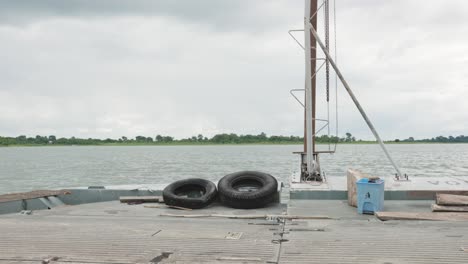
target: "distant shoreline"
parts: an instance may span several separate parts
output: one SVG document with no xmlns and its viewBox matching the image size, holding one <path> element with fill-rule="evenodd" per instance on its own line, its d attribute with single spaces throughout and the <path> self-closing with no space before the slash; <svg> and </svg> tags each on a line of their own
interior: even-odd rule
<svg viewBox="0 0 468 264">
<path fill-rule="evenodd" d="M 304 138 L 299 136 L 282 136 L 272 135 L 268 136 L 263 132 L 257 135 L 245 134 L 240 135 L 233 133 L 229 134 L 225 133 L 221 134 L 217 134 L 210 138 L 206 137 L 201 134 L 187 138 L 177 139 L 171 136 L 158 135 L 154 137 L 137 136 L 134 138 L 130 138 L 123 136 L 117 139 L 108 138 L 104 139 L 94 138 L 79 138 L 73 137 L 69 138 L 61 137 L 59 138 L 54 135 L 46 136 L 37 135 L 34 137 L 29 137 L 22 135 L 15 137 L 4 137 L 0 136 L 0 146 L 73 146 L 77 145 L 88 146 L 167 146 L 196 145 L 200 146 L 207 145 L 285 145 L 289 144 L 294 145 L 300 145 L 304 143 Z M 468 143 L 468 136 L 461 135 L 455 137 L 451 136 L 447 137 L 442 136 L 434 137 L 430 139 L 415 139 L 412 137 L 405 139 L 397 139 L 384 141 L 388 144 L 413 144 L 456 143 Z M 366 140 L 356 139 L 351 133 L 347 132 L 345 137 L 332 136 L 326 135 L 316 136 L 314 142 L 318 144 L 377 144 L 376 140 Z"/>
<path fill-rule="evenodd" d="M 173 143 L 152 143 L 154 144 L 146 143 L 113 143 L 91 144 L 26 144 L 0 145 L 0 148 L 27 147 L 56 147 L 71 146 L 75 147 L 92 146 L 100 146 L 104 147 L 109 146 L 152 146 L 224 146 L 235 146 L 258 145 L 302 145 L 304 142 L 281 142 L 275 143 L 269 142 L 247 143 L 214 143 L 192 142 L 175 142 Z M 467 142 L 399 142 L 389 141 L 383 143 L 388 144 L 403 145 L 424 144 L 467 144 Z M 357 141 L 355 142 L 340 142 L 336 145 L 366 145 L 379 144 L 375 141 Z M 326 143 L 321 143 L 317 143 L 317 145 L 329 145 Z M 330 145 L 334 145 L 336 143 L 330 143 Z"/>
</svg>

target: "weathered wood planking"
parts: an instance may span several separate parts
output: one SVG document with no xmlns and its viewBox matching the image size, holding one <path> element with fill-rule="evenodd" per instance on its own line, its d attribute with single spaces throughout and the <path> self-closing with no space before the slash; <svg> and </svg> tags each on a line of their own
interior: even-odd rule
<svg viewBox="0 0 468 264">
<path fill-rule="evenodd" d="M 119 198 L 121 203 L 134 203 L 157 202 L 163 202 L 163 200 L 162 196 L 122 196 Z"/>
<path fill-rule="evenodd" d="M 348 205 L 355 207 L 357 207 L 357 191 L 356 182 L 361 179 L 364 178 L 369 178 L 370 176 L 359 171 L 352 169 L 348 169 L 347 174 L 347 187 L 348 201 Z"/>
<path fill-rule="evenodd" d="M 449 206 L 433 204 L 431 206 L 433 212 L 468 212 L 468 206 Z"/>
<path fill-rule="evenodd" d="M 444 221 L 468 221 L 468 214 L 464 213 L 446 212 L 420 212 L 416 213 L 412 212 L 376 212 L 375 215 L 377 218 L 383 221 L 392 220 L 421 220 Z"/>
<path fill-rule="evenodd" d="M 189 208 L 181 207 L 177 206 L 167 205 L 146 205 L 143 207 L 148 208 L 156 208 L 167 209 L 169 208 L 181 210 L 186 210 L 190 211 L 193 209 Z"/>
<path fill-rule="evenodd" d="M 0 203 L 3 202 L 8 202 L 12 201 L 25 200 L 39 198 L 51 196 L 63 195 L 70 194 L 71 192 L 67 190 L 36 190 L 36 191 L 17 193 L 13 193 L 0 195 Z"/>
<path fill-rule="evenodd" d="M 467 206 L 468 204 L 468 196 L 460 195 L 449 194 L 445 194 L 437 193 L 436 196 L 436 204 L 441 205 L 448 205 Z"/>
</svg>

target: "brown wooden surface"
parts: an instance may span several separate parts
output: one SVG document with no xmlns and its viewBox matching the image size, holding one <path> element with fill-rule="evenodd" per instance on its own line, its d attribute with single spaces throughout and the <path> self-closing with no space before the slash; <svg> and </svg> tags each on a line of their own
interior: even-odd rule
<svg viewBox="0 0 468 264">
<path fill-rule="evenodd" d="M 369 178 L 370 176 L 359 171 L 352 169 L 348 169 L 347 174 L 347 185 L 348 201 L 348 205 L 355 207 L 357 207 L 357 196 L 356 181 L 357 181 L 363 178 Z"/>
<path fill-rule="evenodd" d="M 193 209 L 189 208 L 181 207 L 177 206 L 167 205 L 146 205 L 143 207 L 148 208 L 158 208 L 167 209 L 169 208 L 181 210 L 186 210 L 190 211 Z"/>
<path fill-rule="evenodd" d="M 431 206 L 433 212 L 468 212 L 468 206 L 449 206 L 433 204 Z"/>
<path fill-rule="evenodd" d="M 46 197 L 51 196 L 70 194 L 70 191 L 64 190 L 36 190 L 36 191 L 17 193 L 6 194 L 0 195 L 0 203 L 2 202 L 6 202 L 31 199 Z"/>
<path fill-rule="evenodd" d="M 421 212 L 417 213 L 411 212 L 376 212 L 375 215 L 377 218 L 383 221 L 392 220 L 421 220 L 444 221 L 468 221 L 468 214 L 464 213 L 444 212 Z"/>
<path fill-rule="evenodd" d="M 468 205 L 468 196 L 460 195 L 449 194 L 445 194 L 437 193 L 436 196 L 436 203 L 439 205 Z"/>
<path fill-rule="evenodd" d="M 160 196 L 122 196 L 119 198 L 121 203 L 136 203 L 155 202 L 162 202 L 163 200 L 164 199 Z"/>
</svg>

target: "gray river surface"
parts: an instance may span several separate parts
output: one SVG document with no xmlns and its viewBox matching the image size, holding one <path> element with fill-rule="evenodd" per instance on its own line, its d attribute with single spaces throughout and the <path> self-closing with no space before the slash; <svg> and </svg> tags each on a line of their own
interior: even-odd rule
<svg viewBox="0 0 468 264">
<path fill-rule="evenodd" d="M 191 177 L 199 177 L 217 181 L 226 174 L 242 170 L 257 170 L 267 172 L 287 183 L 289 175 L 300 166 L 298 155 L 291 152 L 302 150 L 300 145 L 212 145 L 210 146 L 75 146 L 33 147 L 12 147 L 0 148 L 0 194 L 38 189 L 75 187 L 79 186 L 102 185 L 167 183 L 180 179 Z M 468 144 L 395 144 L 387 146 L 403 172 L 413 177 L 422 176 L 468 176 Z M 372 175 L 380 176 L 393 175 L 394 170 L 377 144 L 346 144 L 337 146 L 337 152 L 333 155 L 321 154 L 321 165 L 327 176 L 344 176 L 348 168 L 356 168 Z"/>
</svg>

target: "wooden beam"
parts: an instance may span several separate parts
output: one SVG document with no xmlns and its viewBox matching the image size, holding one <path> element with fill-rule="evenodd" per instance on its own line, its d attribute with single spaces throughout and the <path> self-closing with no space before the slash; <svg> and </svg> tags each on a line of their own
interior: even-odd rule
<svg viewBox="0 0 468 264">
<path fill-rule="evenodd" d="M 468 196 L 461 195 L 445 194 L 437 193 L 436 196 L 436 203 L 439 205 L 454 205 L 467 206 L 468 204 Z"/>
<path fill-rule="evenodd" d="M 5 202 L 15 201 L 22 200 L 26 200 L 40 198 L 44 197 L 62 195 L 71 194 L 71 192 L 67 190 L 36 190 L 36 191 L 17 193 L 13 193 L 0 195 L 0 203 Z"/>
<path fill-rule="evenodd" d="M 160 196 L 122 196 L 119 198 L 121 203 L 135 203 L 158 202 L 163 202 L 163 198 Z"/>
<path fill-rule="evenodd" d="M 432 205 L 431 207 L 433 212 L 468 212 L 468 206 L 449 206 L 433 204 Z"/>
<path fill-rule="evenodd" d="M 468 221 L 468 214 L 464 213 L 438 212 L 421 212 L 417 213 L 411 212 L 376 212 L 375 214 L 377 218 L 383 221 L 392 220 L 421 220 L 444 221 Z"/>
<path fill-rule="evenodd" d="M 182 210 L 187 210 L 191 211 L 193 209 L 189 208 L 181 207 L 177 206 L 167 205 L 146 205 L 143 207 L 148 208 L 159 208 L 166 209 L 170 208 Z"/>
<path fill-rule="evenodd" d="M 356 182 L 361 179 L 364 178 L 370 178 L 370 176 L 361 172 L 357 170 L 352 169 L 348 169 L 347 174 L 347 189 L 348 201 L 348 205 L 355 207 L 357 207 L 357 189 Z"/>
</svg>

